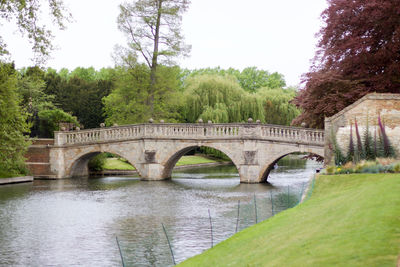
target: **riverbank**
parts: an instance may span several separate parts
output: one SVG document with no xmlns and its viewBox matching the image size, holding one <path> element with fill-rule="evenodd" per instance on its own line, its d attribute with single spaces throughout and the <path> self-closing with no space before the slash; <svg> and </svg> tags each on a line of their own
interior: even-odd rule
<svg viewBox="0 0 400 267">
<path fill-rule="evenodd" d="M 23 176 L 19 177 L 13 177 L 9 178 L 1 177 L 0 180 L 0 185 L 10 184 L 17 183 L 32 182 L 34 178 L 32 177 L 34 176 Z"/>
<path fill-rule="evenodd" d="M 354 174 L 352 175 L 340 175 L 320 176 L 316 179 L 311 198 L 297 207 L 284 211 L 265 221 L 242 231 L 211 249 L 182 263 L 181 266 L 316 266 L 396 266 L 397 260 L 400 253 L 400 174 Z"/>
</svg>

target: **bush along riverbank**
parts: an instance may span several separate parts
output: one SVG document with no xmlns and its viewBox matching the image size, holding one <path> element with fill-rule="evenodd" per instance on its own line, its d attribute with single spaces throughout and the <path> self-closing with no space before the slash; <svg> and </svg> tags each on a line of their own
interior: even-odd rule
<svg viewBox="0 0 400 267">
<path fill-rule="evenodd" d="M 29 176 L 25 174 L 19 174 L 11 172 L 7 172 L 0 170 L 0 185 L 4 185 L 8 184 L 17 183 L 29 182 L 33 181 L 33 176 Z"/>
<path fill-rule="evenodd" d="M 179 266 L 395 266 L 400 252 L 400 174 L 376 174 L 321 175 L 316 179 L 311 197 L 303 203 L 291 209 L 284 211 L 265 221 L 242 231 L 217 245 L 213 248 L 184 262 Z"/>
</svg>

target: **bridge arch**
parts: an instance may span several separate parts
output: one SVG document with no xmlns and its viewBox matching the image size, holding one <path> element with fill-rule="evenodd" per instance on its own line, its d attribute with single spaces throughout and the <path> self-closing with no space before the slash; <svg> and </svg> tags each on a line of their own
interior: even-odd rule
<svg viewBox="0 0 400 267">
<path fill-rule="evenodd" d="M 316 155 L 321 157 L 324 158 L 324 155 L 319 150 L 305 151 L 301 151 L 298 149 L 294 149 L 292 150 L 286 151 L 281 153 L 274 156 L 273 158 L 274 159 L 267 162 L 262 166 L 261 173 L 261 177 L 260 182 L 263 183 L 267 182 L 268 177 L 274 166 L 277 162 L 286 156 L 295 153 L 300 153 L 312 155 Z"/>
<path fill-rule="evenodd" d="M 68 166 L 66 166 L 67 173 L 68 177 L 80 177 L 89 175 L 89 171 L 88 164 L 90 160 L 95 156 L 101 153 L 111 153 L 121 157 L 125 159 L 133 166 L 134 166 L 140 176 L 141 174 L 139 169 L 135 166 L 135 162 L 131 160 L 131 155 L 123 153 L 123 152 L 115 150 L 111 148 L 105 150 L 97 148 L 94 148 L 78 153 L 70 160 Z"/>
<path fill-rule="evenodd" d="M 179 149 L 172 150 L 167 156 L 165 159 L 163 175 L 163 177 L 170 178 L 172 174 L 173 169 L 181 157 L 190 151 L 197 148 L 204 147 L 212 148 L 221 152 L 225 154 L 232 162 L 235 166 L 238 171 L 239 171 L 238 166 L 231 152 L 219 146 L 215 145 L 207 144 L 208 145 L 198 144 L 194 145 L 192 144 L 184 147 L 180 147 Z"/>
</svg>

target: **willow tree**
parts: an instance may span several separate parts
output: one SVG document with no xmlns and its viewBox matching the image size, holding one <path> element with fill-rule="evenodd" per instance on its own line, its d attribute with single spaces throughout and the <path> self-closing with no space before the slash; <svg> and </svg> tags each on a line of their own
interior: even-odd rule
<svg viewBox="0 0 400 267">
<path fill-rule="evenodd" d="M 249 93 L 243 90 L 235 78 L 230 76 L 210 75 L 200 75 L 189 79 L 186 84 L 184 97 L 185 101 L 184 110 L 184 116 L 188 122 L 194 122 L 200 118 L 206 121 L 211 120 L 215 122 L 245 122 L 250 117 L 256 120 L 265 121 L 263 110 L 263 103 L 261 98 L 255 94 Z"/>
<path fill-rule="evenodd" d="M 285 89 L 281 88 L 276 88 L 272 89 L 268 88 L 261 88 L 257 91 L 257 95 L 262 99 L 264 107 L 265 122 L 271 124 L 286 125 L 290 125 L 293 119 L 300 115 L 300 111 L 291 101 L 297 96 L 297 92 L 294 88 L 290 88 L 290 87 Z"/>
<path fill-rule="evenodd" d="M 145 61 L 150 69 L 149 80 L 148 97 L 146 103 L 150 107 L 150 112 L 153 116 L 154 110 L 155 95 L 157 88 L 157 73 L 159 64 L 169 65 L 173 63 L 173 58 L 188 53 L 191 48 L 183 43 L 183 37 L 181 34 L 181 29 L 182 13 L 187 10 L 190 0 L 138 0 L 131 3 L 126 2 L 120 5 L 120 14 L 118 18 L 118 27 L 127 37 L 129 41 L 128 53 L 121 57 L 128 57 L 137 56 Z"/>
</svg>

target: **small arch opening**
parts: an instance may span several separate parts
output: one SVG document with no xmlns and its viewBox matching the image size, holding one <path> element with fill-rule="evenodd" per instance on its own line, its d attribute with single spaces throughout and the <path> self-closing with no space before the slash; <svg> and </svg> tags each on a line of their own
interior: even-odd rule
<svg viewBox="0 0 400 267">
<path fill-rule="evenodd" d="M 76 160 L 75 160 L 70 169 L 70 177 L 92 177 L 108 175 L 114 175 L 118 176 L 127 175 L 134 175 L 139 174 L 133 164 L 123 157 L 117 154 L 112 153 L 108 152 L 103 152 L 97 151 L 85 154 L 81 156 Z"/>
<path fill-rule="evenodd" d="M 266 183 L 270 182 L 270 178 L 274 178 L 278 176 L 282 172 L 293 172 L 293 175 L 297 174 L 299 169 L 307 170 L 311 174 L 319 171 L 323 166 L 323 157 L 319 155 L 312 153 L 290 152 L 292 153 L 287 153 L 279 157 L 271 163 L 268 164 L 264 169 L 262 178 L 260 182 Z"/>
<path fill-rule="evenodd" d="M 177 178 L 181 176 L 184 172 L 186 177 L 189 172 L 193 178 L 221 178 L 227 176 L 231 177 L 232 176 L 239 178 L 238 170 L 235 164 L 228 155 L 221 150 L 206 146 L 190 146 L 176 152 L 169 157 L 165 165 L 164 173 L 165 177 L 172 177 Z"/>
</svg>

